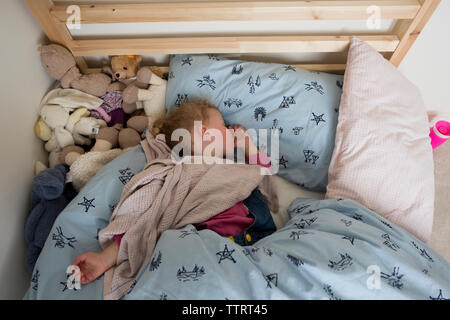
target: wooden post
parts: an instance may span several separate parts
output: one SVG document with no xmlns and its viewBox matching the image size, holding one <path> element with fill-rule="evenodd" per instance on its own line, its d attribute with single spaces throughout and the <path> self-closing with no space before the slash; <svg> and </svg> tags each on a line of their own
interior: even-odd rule
<svg viewBox="0 0 450 320">
<path fill-rule="evenodd" d="M 393 65 L 398 67 L 417 38 L 423 29 L 429 19 L 435 10 L 438 6 L 441 0 L 419 0 L 422 4 L 420 9 L 415 18 L 411 20 L 398 20 L 394 28 L 394 33 L 400 38 L 400 42 L 397 48 L 393 54 L 390 60 Z"/>
<path fill-rule="evenodd" d="M 52 43 L 56 43 L 62 45 L 71 51 L 72 51 L 71 45 L 73 41 L 73 39 L 70 32 L 65 24 L 58 24 L 50 13 L 53 7 L 55 6 L 52 0 L 26 0 L 29 7 L 35 16 L 37 20 L 40 24 L 43 30 L 49 39 Z M 81 71 L 84 73 L 89 69 L 83 57 L 75 57 L 76 62 Z"/>
</svg>

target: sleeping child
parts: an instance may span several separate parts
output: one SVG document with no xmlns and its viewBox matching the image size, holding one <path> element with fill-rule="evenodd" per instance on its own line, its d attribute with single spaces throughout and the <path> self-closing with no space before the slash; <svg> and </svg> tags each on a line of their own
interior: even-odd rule
<svg viewBox="0 0 450 320">
<path fill-rule="evenodd" d="M 230 153 L 234 153 L 236 147 L 242 147 L 238 139 L 245 138 L 245 150 L 242 150 L 249 163 L 255 163 L 268 169 L 270 165 L 267 154 L 261 154 L 242 126 L 226 126 L 223 118 L 219 110 L 205 100 L 186 101 L 182 106 L 169 112 L 164 118 L 156 122 L 152 130 L 152 135 L 165 134 L 167 146 L 173 149 L 180 142 L 171 140 L 172 134 L 175 130 L 180 128 L 188 130 L 194 140 L 199 136 L 202 145 L 192 143 L 191 155 L 203 155 L 206 147 L 213 142 L 209 135 L 213 130 L 222 134 L 215 137 L 222 137 L 223 157 L 230 157 Z M 208 229 L 228 238 L 242 246 L 250 245 L 275 231 L 276 227 L 266 201 L 260 191 L 256 187 L 249 197 L 206 221 L 194 225 L 199 230 Z M 118 252 L 123 234 L 115 236 L 115 241 L 100 253 L 88 252 L 77 257 L 73 264 L 80 268 L 82 284 L 87 284 L 96 279 L 112 267 L 116 265 Z M 194 121 L 201 121 L 201 125 L 194 127 Z"/>
</svg>

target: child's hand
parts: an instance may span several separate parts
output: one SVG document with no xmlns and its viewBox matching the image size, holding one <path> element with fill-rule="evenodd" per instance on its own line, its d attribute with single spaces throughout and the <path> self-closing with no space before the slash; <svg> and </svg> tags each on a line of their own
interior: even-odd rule
<svg viewBox="0 0 450 320">
<path fill-rule="evenodd" d="M 243 126 L 239 125 L 236 125 L 232 126 L 228 126 L 228 129 L 232 129 L 235 131 L 235 135 L 234 142 L 235 147 L 238 147 L 238 141 L 242 139 L 245 139 L 245 155 L 248 159 L 249 155 L 252 155 L 257 154 L 258 150 L 256 146 L 248 134 L 246 129 Z"/>
<path fill-rule="evenodd" d="M 95 280 L 110 268 L 110 267 L 105 260 L 102 253 L 87 252 L 77 257 L 73 264 L 80 268 L 81 278 L 81 284 L 85 285 Z"/>
</svg>

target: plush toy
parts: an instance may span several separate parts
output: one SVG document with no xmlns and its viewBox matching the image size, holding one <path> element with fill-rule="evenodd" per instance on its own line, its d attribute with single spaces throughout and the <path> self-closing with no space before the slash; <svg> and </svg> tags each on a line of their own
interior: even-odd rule
<svg viewBox="0 0 450 320">
<path fill-rule="evenodd" d="M 129 119 L 129 115 L 124 112 L 122 106 L 123 101 L 122 98 L 122 91 L 115 91 L 113 92 L 109 92 L 104 96 L 102 98 L 104 102 L 100 107 L 94 110 L 91 110 L 91 116 L 96 118 L 105 120 L 111 127 L 117 124 L 125 125 L 127 120 Z"/>
<path fill-rule="evenodd" d="M 85 154 L 85 153 L 84 149 L 78 146 L 69 146 L 65 148 L 59 153 L 59 161 L 64 164 L 71 166 L 81 155 Z"/>
<path fill-rule="evenodd" d="M 62 88 L 73 88 L 98 97 L 104 96 L 108 92 L 112 92 L 118 89 L 117 84 L 112 84 L 112 79 L 107 75 L 103 73 L 94 73 L 86 75 L 82 75 L 78 67 L 72 54 L 65 48 L 56 44 L 51 44 L 40 48 L 41 60 L 44 68 L 49 75 L 53 78 L 60 81 Z"/>
<path fill-rule="evenodd" d="M 76 145 L 91 145 L 93 137 L 98 133 L 100 129 L 107 126 L 106 122 L 104 120 L 98 119 L 91 117 L 86 117 L 79 120 L 74 126 L 72 133 L 74 140 Z"/>
<path fill-rule="evenodd" d="M 136 103 L 136 109 L 144 109 L 145 112 L 148 118 L 148 128 L 152 128 L 154 123 L 160 118 L 165 115 L 165 98 L 167 85 L 167 81 L 152 72 L 152 69 L 148 67 L 144 67 L 139 70 L 137 74 L 137 80 L 126 88 L 123 93 L 124 109 L 125 112 L 130 113 L 136 110 L 132 108 L 126 109 L 124 105 L 131 106 Z"/>
<path fill-rule="evenodd" d="M 136 146 L 140 143 L 141 139 L 141 135 L 147 128 L 147 116 L 134 116 L 128 120 L 127 124 L 127 128 L 120 128 L 119 126 L 111 127 L 104 128 L 100 129 L 99 133 L 96 137 L 96 143 L 91 150 L 97 152 L 106 151 L 118 147 L 124 149 Z"/>
<path fill-rule="evenodd" d="M 143 109 L 149 118 L 149 127 L 151 128 L 157 119 L 164 115 L 165 105 L 165 94 L 167 81 L 162 79 L 165 73 L 158 67 L 147 67 L 141 68 L 139 67 L 142 60 L 142 56 L 111 56 L 111 67 L 104 67 L 103 71 L 111 75 L 114 79 L 128 86 L 123 93 L 123 109 L 125 113 L 130 114 L 139 109 Z"/>
<path fill-rule="evenodd" d="M 52 137 L 53 134 L 52 131 L 42 118 L 41 116 L 37 122 L 36 121 L 35 128 L 34 127 L 36 136 L 40 138 L 41 140 L 45 142 L 49 141 Z"/>
<path fill-rule="evenodd" d="M 45 149 L 49 152 L 56 151 L 61 149 L 69 145 L 73 145 L 74 141 L 73 137 L 69 130 L 66 129 L 66 126 L 71 127 L 73 122 L 69 124 L 70 114 L 68 110 L 57 105 L 46 105 L 42 107 L 40 114 L 42 119 L 51 130 L 52 134 L 50 138 L 45 145 Z"/>
<path fill-rule="evenodd" d="M 133 116 L 127 123 L 127 128 L 123 129 L 121 126 L 117 125 L 113 127 L 108 127 L 104 126 L 99 129 L 95 137 L 96 138 L 96 142 L 89 152 L 105 152 L 115 148 L 128 149 L 137 146 L 141 140 L 141 136 L 146 129 L 147 123 L 147 116 Z M 78 146 L 71 145 L 64 148 L 53 156 L 58 156 L 57 162 L 71 166 L 79 157 L 85 153 L 84 149 Z M 92 118 L 86 118 L 79 121 L 83 122 Z"/>
<path fill-rule="evenodd" d="M 140 64 L 142 63 L 142 57 L 138 55 L 123 55 L 119 56 L 110 56 L 110 66 L 104 66 L 102 71 L 108 74 L 116 81 L 120 82 L 125 85 L 125 87 L 131 84 L 137 80 L 137 74 L 140 68 Z M 152 66 L 148 67 L 145 67 L 150 69 L 154 73 L 161 78 L 165 77 L 164 73 L 160 67 Z M 143 83 L 137 83 L 136 85 L 143 88 L 147 88 L 149 84 Z"/>
<path fill-rule="evenodd" d="M 110 56 L 110 66 L 106 66 L 103 68 L 103 72 L 110 74 L 114 80 L 118 81 L 122 83 L 127 86 L 136 80 L 136 76 L 139 69 L 142 61 L 142 57 L 138 55 L 123 55 L 119 56 Z"/>
<path fill-rule="evenodd" d="M 95 152 L 91 151 L 79 156 L 72 164 L 70 167 L 70 171 L 72 178 L 72 183 L 75 190 L 79 192 L 89 181 L 93 176 L 107 164 L 128 150 L 124 150 L 116 148 L 107 151 L 99 152 Z"/>
<path fill-rule="evenodd" d="M 88 118 L 89 112 L 86 108 L 78 108 L 71 114 L 67 109 L 56 105 L 44 105 L 41 110 L 41 118 L 37 123 L 35 127 L 36 134 L 44 141 L 47 141 L 44 148 L 49 152 L 58 151 L 64 148 L 64 147 L 76 144 L 81 145 L 87 145 L 91 144 L 91 139 L 92 135 L 96 134 L 101 127 L 106 127 L 106 123 L 105 121 L 89 117 Z M 51 130 L 50 139 L 47 140 L 48 136 L 47 130 L 43 126 L 43 122 Z M 42 134 L 43 130 L 47 133 L 45 136 Z"/>
<path fill-rule="evenodd" d="M 68 168 L 62 165 L 51 169 L 46 169 L 40 172 L 34 177 L 30 204 L 30 208 L 25 227 L 25 238 L 28 245 L 26 263 L 29 270 L 32 271 L 40 253 L 50 233 L 56 219 L 60 213 L 70 202 L 77 195 L 71 184 L 66 184 L 66 175 Z"/>
</svg>

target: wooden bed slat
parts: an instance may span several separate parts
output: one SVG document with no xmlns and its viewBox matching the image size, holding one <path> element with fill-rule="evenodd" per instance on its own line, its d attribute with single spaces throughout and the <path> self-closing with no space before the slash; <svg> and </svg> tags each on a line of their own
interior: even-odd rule
<svg viewBox="0 0 450 320">
<path fill-rule="evenodd" d="M 128 39 L 75 40 L 70 43 L 71 49 L 75 56 L 127 55 L 137 54 L 142 55 L 156 54 L 215 53 L 266 53 L 289 52 L 297 53 L 306 52 L 342 52 L 347 51 L 351 36 L 237 36 L 225 37 L 181 37 L 159 38 Z M 399 42 L 398 36 L 392 35 L 364 35 L 358 37 L 380 52 L 391 52 L 395 50 Z"/>
<path fill-rule="evenodd" d="M 420 8 L 419 0 L 393 0 L 391 1 L 273 1 L 207 2 L 171 3 L 138 3 L 116 4 L 78 4 L 81 10 L 81 23 L 88 24 L 137 22 L 175 22 L 198 21 L 249 21 L 288 20 L 338 20 L 367 19 L 371 13 L 366 11 L 369 6 L 378 6 L 381 10 L 381 19 L 413 19 Z M 50 10 L 57 23 L 65 24 L 68 16 L 66 12 L 67 4 L 58 4 Z"/>
<path fill-rule="evenodd" d="M 398 35 L 399 39 L 401 40 L 397 49 L 393 54 L 390 60 L 394 66 L 398 67 L 403 59 L 418 37 L 428 21 L 431 16 L 438 6 L 441 0 L 420 0 L 422 4 L 421 8 L 416 17 L 412 20 L 398 20 L 394 28 L 394 33 Z"/>
<path fill-rule="evenodd" d="M 339 74 L 343 74 L 345 70 L 346 66 L 346 64 L 295 64 L 292 66 L 299 68 L 315 71 L 321 71 Z M 87 73 L 94 73 L 101 72 L 101 68 L 91 68 L 87 70 Z M 162 72 L 167 73 L 169 72 L 169 67 L 167 66 L 159 66 Z"/>
<path fill-rule="evenodd" d="M 65 12 L 69 5 L 77 5 L 81 8 L 81 24 L 95 23 L 154 22 L 213 21 L 301 20 L 344 20 L 367 19 L 372 13 L 367 11 L 370 6 L 379 6 L 382 19 L 396 19 L 397 23 L 393 31 L 388 35 L 356 35 L 380 52 L 396 66 L 398 66 L 439 4 L 441 0 L 399 0 L 343 1 L 339 0 L 331 1 L 250 1 L 216 2 L 151 3 L 140 1 L 125 3 L 107 3 L 71 1 L 55 3 L 51 0 L 25 0 L 51 42 L 62 44 L 72 52 L 82 72 L 91 72 L 83 56 L 97 56 L 130 54 L 223 53 L 288 53 L 345 52 L 348 48 L 350 35 L 267 36 L 172 37 L 168 38 L 158 37 L 143 39 L 74 39 L 66 26 L 66 20 L 71 14 Z M 340 72 L 345 65 L 319 64 L 317 65 L 299 65 L 314 70 Z"/>
</svg>

